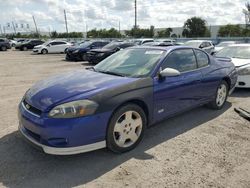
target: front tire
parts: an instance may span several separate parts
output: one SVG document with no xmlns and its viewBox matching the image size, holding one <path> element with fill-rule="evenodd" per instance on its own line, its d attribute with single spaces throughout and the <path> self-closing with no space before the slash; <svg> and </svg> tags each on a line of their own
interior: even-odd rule
<svg viewBox="0 0 250 188">
<path fill-rule="evenodd" d="M 1 49 L 3 51 L 7 51 L 7 47 L 6 46 L 2 46 Z"/>
<path fill-rule="evenodd" d="M 22 49 L 22 51 L 27 51 L 28 49 L 25 45 Z"/>
<path fill-rule="evenodd" d="M 86 53 L 83 53 L 81 56 L 81 60 L 83 61 L 87 61 L 87 57 Z"/>
<path fill-rule="evenodd" d="M 108 150 L 109 149 L 112 151 L 117 153 L 121 153 L 129 151 L 133 149 L 139 144 L 143 137 L 147 121 L 146 116 L 142 108 L 135 104 L 130 103 L 128 104 L 123 106 L 116 110 L 111 119 L 109 125 L 107 132 L 107 138 L 106 138 Z"/>
<path fill-rule="evenodd" d="M 229 91 L 229 87 L 227 82 L 223 80 L 219 85 L 216 91 L 216 95 L 213 101 L 212 101 L 208 104 L 208 108 L 209 107 L 213 109 L 217 109 L 216 110 L 222 109 L 225 104 L 226 103 Z"/>
<path fill-rule="evenodd" d="M 44 55 L 48 53 L 48 50 L 46 49 L 42 49 L 41 54 L 42 54 Z"/>
</svg>

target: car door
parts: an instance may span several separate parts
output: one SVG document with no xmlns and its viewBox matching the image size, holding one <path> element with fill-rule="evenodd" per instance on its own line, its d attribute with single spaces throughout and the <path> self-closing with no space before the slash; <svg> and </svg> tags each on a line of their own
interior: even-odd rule
<svg viewBox="0 0 250 188">
<path fill-rule="evenodd" d="M 48 52 L 51 53 L 55 53 L 59 52 L 58 47 L 58 42 L 51 42 L 48 46 Z"/>
<path fill-rule="evenodd" d="M 210 60 L 209 56 L 207 54 L 200 50 L 196 50 L 196 48 L 194 51 L 196 56 L 198 67 L 202 74 L 202 78 L 201 85 L 202 83 L 201 90 L 199 90 L 199 96 L 201 96 L 201 102 L 206 102 L 211 100 L 212 96 L 214 96 L 215 93 L 217 88 L 216 86 L 218 85 L 218 80 L 214 78 L 213 69 L 211 69 Z"/>
<path fill-rule="evenodd" d="M 58 48 L 59 52 L 64 52 L 67 47 L 67 43 L 65 42 L 58 42 Z"/>
<path fill-rule="evenodd" d="M 173 68 L 181 72 L 180 76 L 172 77 L 161 78 L 157 76 L 154 79 L 154 116 L 156 121 L 163 119 L 176 113 L 192 107 L 198 104 L 200 99 L 200 84 L 202 77 L 201 71 L 198 68 L 195 55 L 193 49 L 179 49 L 170 53 L 162 64 L 160 69 L 162 70 L 166 68 Z"/>
</svg>

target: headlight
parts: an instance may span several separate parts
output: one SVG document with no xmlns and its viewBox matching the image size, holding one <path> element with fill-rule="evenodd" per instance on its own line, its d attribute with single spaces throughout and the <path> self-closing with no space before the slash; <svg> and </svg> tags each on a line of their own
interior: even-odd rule
<svg viewBox="0 0 250 188">
<path fill-rule="evenodd" d="M 246 67 L 242 67 L 238 69 L 238 75 L 250 75 L 250 66 L 244 66 Z"/>
<path fill-rule="evenodd" d="M 78 53 L 79 52 L 79 48 L 78 50 L 73 51 L 73 53 Z"/>
<path fill-rule="evenodd" d="M 89 115 L 94 114 L 98 106 L 98 104 L 93 101 L 87 100 L 77 100 L 79 101 L 75 101 L 59 105 L 53 108 L 49 113 L 49 117 L 54 118 L 73 118 L 85 116 Z"/>
</svg>

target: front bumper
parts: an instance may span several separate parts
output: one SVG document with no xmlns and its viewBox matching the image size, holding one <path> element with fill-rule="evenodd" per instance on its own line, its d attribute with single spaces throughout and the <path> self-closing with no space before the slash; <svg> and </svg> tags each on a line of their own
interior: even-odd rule
<svg viewBox="0 0 250 188">
<path fill-rule="evenodd" d="M 242 76 L 243 75 L 238 75 L 238 78 L 236 86 L 238 88 L 250 88 L 250 75 L 246 75 Z"/>
<path fill-rule="evenodd" d="M 35 53 L 41 53 L 41 49 L 40 48 L 38 49 L 34 49 L 34 47 L 32 51 Z"/>
<path fill-rule="evenodd" d="M 82 60 L 81 54 L 79 52 L 77 53 L 67 52 L 66 55 L 66 60 L 69 60 L 78 61 Z"/>
<path fill-rule="evenodd" d="M 109 117 L 111 116 L 111 112 L 106 112 L 90 116 L 80 118 L 60 119 L 49 118 L 43 113 L 39 116 L 33 113 L 26 109 L 22 102 L 19 106 L 18 116 L 19 120 L 19 129 L 23 136 L 30 142 L 43 149 L 44 153 L 59 155 L 68 155 L 86 152 L 106 147 L 106 133 Z"/>
<path fill-rule="evenodd" d="M 100 62 L 106 58 L 106 56 L 105 55 L 99 56 L 96 54 L 92 54 L 88 53 L 87 56 L 87 61 L 89 61 L 91 63 L 95 63 L 96 64 Z"/>
<path fill-rule="evenodd" d="M 45 145 L 42 144 L 37 141 L 28 134 L 24 127 L 20 124 L 19 126 L 19 130 L 24 137 L 25 138 L 33 144 L 41 148 L 45 153 L 55 155 L 71 155 L 76 154 L 83 153 L 99 149 L 105 148 L 106 146 L 106 141 L 102 141 L 91 144 L 86 145 L 82 146 L 65 148 L 60 148 L 52 147 Z"/>
</svg>

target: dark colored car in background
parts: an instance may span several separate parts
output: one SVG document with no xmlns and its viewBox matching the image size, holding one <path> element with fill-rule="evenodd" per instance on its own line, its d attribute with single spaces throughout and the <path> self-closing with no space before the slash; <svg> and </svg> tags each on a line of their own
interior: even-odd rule
<svg viewBox="0 0 250 188">
<path fill-rule="evenodd" d="M 134 46 L 136 45 L 134 43 L 122 42 L 113 42 L 105 46 L 101 49 L 96 49 L 90 50 L 87 54 L 87 60 L 91 63 L 96 64 L 103 60 L 109 56 L 122 49 L 123 49 Z"/>
<path fill-rule="evenodd" d="M 30 40 L 26 42 L 20 44 L 15 47 L 15 49 L 18 49 L 22 51 L 25 51 L 29 49 L 33 49 L 35 45 L 36 46 L 40 45 L 44 43 L 45 42 L 41 40 L 37 40 L 33 39 L 35 40 Z"/>
<path fill-rule="evenodd" d="M 5 39 L 0 39 L 0 50 L 2 51 L 6 51 L 6 50 L 11 48 L 9 41 Z"/>
<path fill-rule="evenodd" d="M 110 42 L 104 41 L 87 41 L 81 44 L 77 47 L 68 48 L 66 52 L 66 60 L 71 60 L 76 61 L 80 60 L 84 61 L 88 60 L 86 58 L 86 54 L 89 50 L 93 49 L 97 49 L 101 48 L 109 43 Z"/>
</svg>

